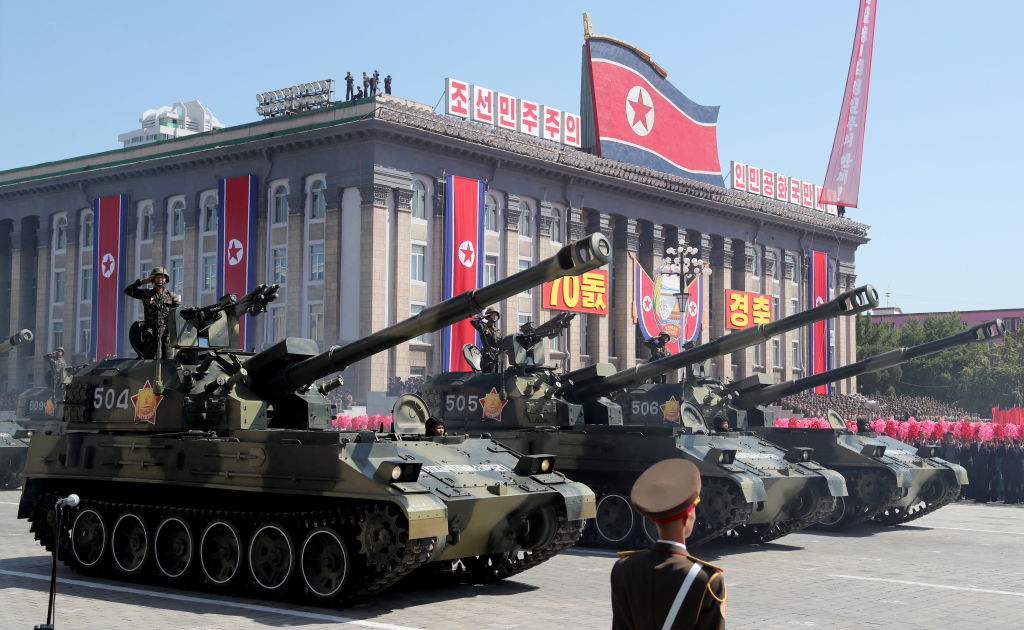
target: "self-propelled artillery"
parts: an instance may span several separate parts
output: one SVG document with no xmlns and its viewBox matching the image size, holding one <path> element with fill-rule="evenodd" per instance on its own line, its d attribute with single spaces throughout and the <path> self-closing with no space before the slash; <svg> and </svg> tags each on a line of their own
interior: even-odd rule
<svg viewBox="0 0 1024 630">
<path fill-rule="evenodd" d="M 176 351 L 174 360 L 106 359 L 76 370 L 65 393 L 62 435 L 37 435 L 29 451 L 19 517 L 30 519 L 36 538 L 48 547 L 53 539 L 53 499 L 74 492 L 82 499 L 65 520 L 71 532 L 61 558 L 77 571 L 158 581 L 186 588 L 235 589 L 258 594 L 290 594 L 311 600 L 343 604 L 375 593 L 430 562 L 475 579 L 500 579 L 533 566 L 575 542 L 585 519 L 594 515 L 594 493 L 554 470 L 552 457 L 523 455 L 493 441 L 456 436 L 426 437 L 424 416 L 402 413 L 393 432 L 331 431 L 332 408 L 325 394 L 340 381 L 317 382 L 366 357 L 473 315 L 488 305 L 554 278 L 586 272 L 607 262 L 611 247 L 602 235 L 594 235 L 564 247 L 556 256 L 492 285 L 460 294 L 369 336 L 321 353 L 312 339 L 287 338 L 256 354 L 237 351 L 239 317 L 264 311 L 277 288 L 262 286 L 238 301 L 229 295 L 213 306 L 181 310 L 175 327 Z"/>
<path fill-rule="evenodd" d="M 19 475 L 24 463 L 31 431 L 13 420 L 0 418 L 0 489 L 17 488 L 20 483 Z M 0 354 L 4 354 L 13 350 L 18 345 L 31 342 L 33 338 L 32 332 L 27 329 L 23 329 L 0 342 Z"/>
<path fill-rule="evenodd" d="M 487 432 L 516 451 L 557 454 L 560 469 L 594 488 L 598 495 L 597 517 L 585 536 L 585 543 L 618 548 L 642 544 L 654 533 L 653 526 L 634 512 L 628 499 L 631 484 L 646 467 L 665 458 L 683 458 L 696 463 L 702 474 L 702 491 L 696 531 L 687 541 L 695 545 L 728 532 L 765 523 L 762 539 L 776 537 L 814 520 L 832 507 L 834 497 L 846 494 L 842 477 L 810 460 L 810 449 L 781 449 L 750 434 L 716 432 L 700 408 L 679 392 L 633 405 L 640 393 L 665 386 L 644 384 L 646 380 L 712 357 L 727 354 L 764 341 L 773 336 L 830 317 L 857 313 L 877 305 L 877 293 L 868 286 L 850 291 L 818 307 L 775 322 L 725 336 L 684 352 L 616 373 L 610 364 L 599 363 L 561 375 L 544 365 L 544 348 L 535 334 L 515 335 L 508 345 L 511 367 L 499 373 L 458 372 L 439 375 L 422 386 L 422 401 L 407 396 L 408 404 L 422 404 L 456 430 Z"/>
<path fill-rule="evenodd" d="M 963 332 L 913 347 L 898 349 L 801 379 L 771 385 L 763 378 L 751 378 L 708 393 L 718 413 L 727 414 L 765 439 L 787 448 L 813 448 L 817 461 L 841 473 L 846 480 L 849 495 L 837 500 L 835 508 L 821 520 L 820 527 L 837 530 L 871 519 L 883 524 L 899 524 L 927 514 L 955 500 L 968 480 L 965 469 L 957 464 L 939 458 L 937 445 L 913 446 L 884 435 L 878 435 L 868 429 L 862 432 L 852 432 L 834 410 L 828 413 L 830 428 L 787 428 L 773 426 L 777 413 L 764 406 L 786 396 L 857 375 L 884 369 L 930 354 L 969 343 L 990 341 L 1006 331 L 1002 320 L 994 320 L 973 326 Z"/>
</svg>

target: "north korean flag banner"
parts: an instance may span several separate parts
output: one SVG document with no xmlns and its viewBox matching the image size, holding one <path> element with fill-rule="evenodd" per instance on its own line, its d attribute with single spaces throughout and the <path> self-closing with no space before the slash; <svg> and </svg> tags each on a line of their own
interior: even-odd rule
<svg viewBox="0 0 1024 630">
<path fill-rule="evenodd" d="M 830 369 L 831 357 L 829 352 L 831 331 L 831 320 L 825 320 L 811 324 L 810 335 L 810 375 L 821 373 Z M 813 307 L 817 307 L 829 300 L 829 277 L 830 255 L 824 252 L 811 251 L 810 280 L 810 300 Z M 832 394 L 832 384 L 817 386 L 812 391 L 818 394 Z"/>
<path fill-rule="evenodd" d="M 633 317 L 639 328 L 640 332 L 645 340 L 659 335 L 661 331 L 658 321 L 654 290 L 655 283 L 637 261 L 633 258 L 634 278 L 634 285 L 635 289 L 633 303 Z"/>
<path fill-rule="evenodd" d="M 689 295 L 687 306 L 687 311 L 681 339 L 683 343 L 692 342 L 696 342 L 699 338 L 701 331 L 702 321 L 702 314 L 704 302 L 704 276 L 701 272 L 687 286 L 686 290 Z"/>
<path fill-rule="evenodd" d="M 593 148 L 598 155 L 721 186 L 724 182 L 717 150 L 717 128 L 718 106 L 699 106 L 666 80 L 667 73 L 644 52 L 619 40 L 591 34 L 584 45 L 582 112 L 586 139 L 593 142 Z"/>
<path fill-rule="evenodd" d="M 126 195 L 115 195 L 94 199 L 93 257 L 92 324 L 95 332 L 92 341 L 91 356 L 97 359 L 112 355 L 117 357 L 121 352 L 125 325 L 124 316 L 124 300 L 125 274 L 124 269 L 126 245 L 128 203 Z"/>
<path fill-rule="evenodd" d="M 486 185 L 483 181 L 450 175 L 445 176 L 445 222 L 443 299 L 447 299 L 466 291 L 480 288 L 483 280 L 483 266 L 480 261 L 479 251 L 483 241 L 483 215 Z M 462 349 L 465 344 L 478 344 L 478 334 L 466 318 L 442 330 L 442 372 L 469 371 L 470 367 L 465 361 Z"/>
<path fill-rule="evenodd" d="M 256 237 L 257 175 L 248 175 L 224 179 L 219 181 L 218 262 L 218 279 L 217 286 L 218 296 L 234 292 L 240 298 L 255 287 L 255 262 L 252 252 Z M 238 348 L 245 350 L 249 348 L 249 328 L 247 318 L 242 318 L 239 324 Z"/>
</svg>

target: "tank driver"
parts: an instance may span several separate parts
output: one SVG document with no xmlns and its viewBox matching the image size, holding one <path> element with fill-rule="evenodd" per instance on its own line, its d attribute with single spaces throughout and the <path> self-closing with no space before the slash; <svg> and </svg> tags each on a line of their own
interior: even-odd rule
<svg viewBox="0 0 1024 630">
<path fill-rule="evenodd" d="M 500 318 L 500 313 L 493 309 L 488 309 L 483 316 L 477 315 L 470 320 L 472 325 L 480 334 L 483 346 L 481 361 L 481 371 L 485 373 L 495 373 L 499 371 L 502 352 L 501 346 L 503 338 L 503 334 L 498 325 Z"/>
<path fill-rule="evenodd" d="M 153 359 L 160 358 L 171 359 L 173 350 L 171 344 L 169 322 L 172 312 L 181 305 L 181 297 L 165 288 L 169 277 L 164 267 L 158 266 L 153 268 L 149 276 L 135 280 L 123 291 L 127 296 L 141 300 L 143 304 L 143 320 L 141 328 L 141 351 L 144 359 Z M 152 284 L 152 288 L 140 288 L 144 284 Z"/>
<path fill-rule="evenodd" d="M 700 474 L 695 464 L 681 459 L 667 459 L 653 465 L 640 475 L 631 490 L 631 501 L 637 512 L 653 521 L 657 529 L 658 539 L 648 551 L 622 552 L 611 573 L 612 630 L 637 630 L 649 628 L 706 630 L 723 628 L 726 609 L 726 592 L 722 570 L 689 555 L 685 544 L 696 523 L 696 512 L 700 491 Z"/>
</svg>

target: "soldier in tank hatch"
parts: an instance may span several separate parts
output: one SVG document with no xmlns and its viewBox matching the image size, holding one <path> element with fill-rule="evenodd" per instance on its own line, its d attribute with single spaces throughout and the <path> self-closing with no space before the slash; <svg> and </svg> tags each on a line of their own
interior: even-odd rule
<svg viewBox="0 0 1024 630">
<path fill-rule="evenodd" d="M 65 351 L 63 347 L 58 347 L 52 352 L 44 355 L 44 359 L 46 359 L 50 373 L 50 377 L 51 387 L 56 395 L 64 390 L 66 362 L 64 358 Z"/>
<path fill-rule="evenodd" d="M 667 357 L 671 354 L 666 346 L 671 339 L 669 334 L 664 332 L 659 335 L 646 340 L 643 343 L 650 349 L 652 361 Z M 667 382 L 667 375 L 660 375 L 651 380 L 656 383 L 663 383 Z"/>
<path fill-rule="evenodd" d="M 495 373 L 499 370 L 502 353 L 501 346 L 503 334 L 499 328 L 500 313 L 493 309 L 488 309 L 483 316 L 477 315 L 470 320 L 472 325 L 480 334 L 483 346 L 481 362 L 481 371 L 487 373 Z"/>
<path fill-rule="evenodd" d="M 124 293 L 128 296 L 143 301 L 142 342 L 143 359 L 172 358 L 173 350 L 171 346 L 169 320 L 174 310 L 181 305 L 180 296 L 166 289 L 169 277 L 164 267 L 153 267 L 149 277 L 138 279 L 125 288 Z M 147 283 L 152 284 L 151 288 L 145 289 L 140 286 Z"/>
<path fill-rule="evenodd" d="M 671 629 L 723 629 L 726 610 L 726 591 L 722 569 L 704 562 L 688 554 L 685 542 L 694 529 L 700 490 L 700 475 L 696 465 L 682 459 L 667 459 L 652 465 L 634 483 L 631 493 L 631 501 L 637 512 L 653 521 L 658 530 L 658 539 L 648 551 L 622 552 L 611 572 L 612 630 Z"/>
</svg>

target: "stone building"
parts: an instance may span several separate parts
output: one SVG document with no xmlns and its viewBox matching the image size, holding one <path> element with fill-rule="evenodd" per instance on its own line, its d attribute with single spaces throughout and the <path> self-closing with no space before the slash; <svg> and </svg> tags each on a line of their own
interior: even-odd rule
<svg viewBox="0 0 1024 630">
<path fill-rule="evenodd" d="M 17 391 L 44 379 L 43 354 L 56 345 L 66 346 L 70 364 L 85 363 L 95 323 L 91 319 L 92 200 L 105 195 L 126 194 L 129 202 L 127 279 L 145 275 L 153 265 L 166 265 L 186 305 L 215 302 L 217 184 L 221 178 L 253 174 L 259 177 L 257 281 L 282 283 L 281 299 L 254 323 L 257 349 L 285 335 L 314 337 L 322 348 L 352 340 L 407 317 L 440 300 L 442 271 L 443 175 L 447 173 L 487 180 L 485 280 L 504 277 L 556 252 L 561 244 L 595 230 L 613 240 L 608 316 L 578 316 L 564 338 L 552 340 L 549 359 L 570 368 L 604 360 L 624 369 L 648 358 L 631 317 L 630 252 L 650 271 L 670 246 L 695 245 L 714 270 L 708 281 L 703 339 L 725 334 L 725 290 L 731 288 L 773 295 L 775 319 L 806 308 L 809 251 L 830 252 L 833 290 L 853 288 L 855 248 L 867 241 L 867 227 L 855 221 L 594 156 L 560 144 L 436 114 L 427 106 L 387 95 L 312 111 L 0 173 L 0 333 L 27 327 L 36 332 L 36 342 L 0 358 L 0 390 Z M 386 388 L 387 377 L 437 373 L 440 334 L 428 334 L 352 366 L 344 375 L 357 398 Z M 713 374 L 732 379 L 760 370 L 785 379 L 801 376 L 807 361 L 805 330 L 712 362 Z M 547 320 L 536 288 L 501 304 L 506 333 L 528 320 Z M 854 322 L 840 320 L 832 340 L 837 365 L 854 359 Z M 138 303 L 128 300 L 128 321 L 141 316 Z"/>
</svg>

